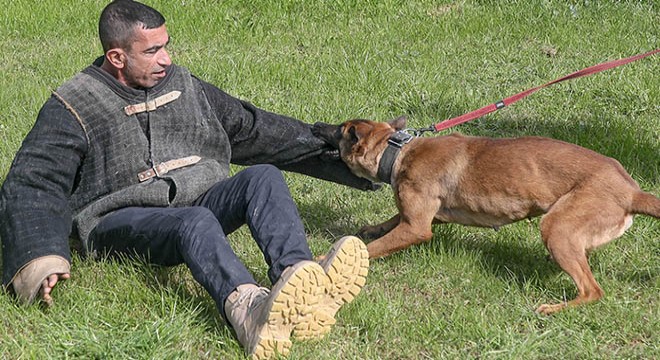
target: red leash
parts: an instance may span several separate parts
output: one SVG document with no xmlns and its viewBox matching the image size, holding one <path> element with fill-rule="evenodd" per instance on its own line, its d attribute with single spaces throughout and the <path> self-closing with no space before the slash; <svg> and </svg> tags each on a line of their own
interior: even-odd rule
<svg viewBox="0 0 660 360">
<path fill-rule="evenodd" d="M 615 60 L 592 66 L 534 88 L 529 89 L 520 93 L 509 97 L 497 102 L 463 115 L 453 118 L 445 120 L 437 124 L 432 126 L 434 131 L 441 131 L 452 127 L 475 119 L 500 109 L 526 97 L 541 89 L 560 82 L 589 75 L 626 64 L 655 54 L 660 52 L 660 48 L 652 51 L 623 59 Z"/>
</svg>

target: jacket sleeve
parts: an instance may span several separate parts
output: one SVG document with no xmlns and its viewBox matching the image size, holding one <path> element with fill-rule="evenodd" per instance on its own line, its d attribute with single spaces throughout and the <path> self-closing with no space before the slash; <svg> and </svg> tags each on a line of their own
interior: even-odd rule
<svg viewBox="0 0 660 360">
<path fill-rule="evenodd" d="M 248 102 L 234 98 L 216 87 L 202 81 L 203 86 L 210 103 L 218 118 L 221 122 L 231 142 L 232 154 L 232 163 L 243 165 L 251 165 L 259 163 L 268 163 L 276 166 L 283 170 L 296 172 L 363 190 L 374 190 L 379 187 L 370 181 L 353 175 L 345 164 L 339 159 L 326 155 L 333 149 L 324 141 L 312 134 L 312 126 L 299 120 L 260 109 Z"/>
<path fill-rule="evenodd" d="M 0 238 L 2 245 L 3 284 L 8 285 L 16 274 L 24 265 L 37 258 L 52 255 L 60 256 L 70 262 L 69 238 L 72 224 L 72 216 L 68 201 L 74 185 L 76 172 L 87 147 L 86 138 L 82 128 L 69 111 L 52 96 L 43 106 L 32 129 L 27 135 L 15 157 L 0 191 Z"/>
</svg>

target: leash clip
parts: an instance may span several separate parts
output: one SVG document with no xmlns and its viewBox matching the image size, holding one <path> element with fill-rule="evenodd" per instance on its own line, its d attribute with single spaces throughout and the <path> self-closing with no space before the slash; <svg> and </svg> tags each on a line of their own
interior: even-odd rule
<svg viewBox="0 0 660 360">
<path fill-rule="evenodd" d="M 411 133 L 416 137 L 420 137 L 426 132 L 435 132 L 436 130 L 433 125 L 432 125 L 427 128 L 416 128 L 418 129 L 408 128 L 400 131 L 402 131 L 407 133 Z"/>
<path fill-rule="evenodd" d="M 408 129 L 403 130 L 397 131 L 392 134 L 388 140 L 388 144 L 394 146 L 398 148 L 402 147 L 413 139 L 413 136 L 407 133 Z"/>
</svg>

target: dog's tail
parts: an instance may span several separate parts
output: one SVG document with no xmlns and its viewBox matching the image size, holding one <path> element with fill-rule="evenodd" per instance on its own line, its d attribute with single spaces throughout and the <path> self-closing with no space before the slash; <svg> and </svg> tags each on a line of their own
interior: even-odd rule
<svg viewBox="0 0 660 360">
<path fill-rule="evenodd" d="M 654 217 L 660 219 L 660 199 L 652 194 L 647 192 L 639 191 L 634 195 L 633 200 L 631 206 L 631 212 L 637 214 L 642 214 Z"/>
</svg>

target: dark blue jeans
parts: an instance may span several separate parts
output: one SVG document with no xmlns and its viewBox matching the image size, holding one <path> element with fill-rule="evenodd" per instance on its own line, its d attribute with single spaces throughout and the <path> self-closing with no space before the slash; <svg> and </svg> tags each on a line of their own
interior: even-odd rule
<svg viewBox="0 0 660 360">
<path fill-rule="evenodd" d="M 245 169 L 232 177 L 219 182 L 199 198 L 190 207 L 168 208 L 146 208 L 134 207 L 122 209 L 105 216 L 90 234 L 92 247 L 101 254 L 139 256 L 156 265 L 170 266 L 186 263 L 194 278 L 209 292 L 224 318 L 224 303 L 229 294 L 240 284 L 255 283 L 254 279 L 229 245 L 226 236 L 245 224 L 249 227 L 252 235 L 262 252 L 269 267 L 268 276 L 272 283 L 276 282 L 285 268 L 303 260 L 311 260 L 312 256 L 298 211 L 280 171 L 271 165 L 258 165 Z"/>
</svg>

